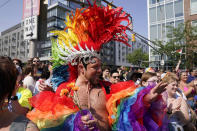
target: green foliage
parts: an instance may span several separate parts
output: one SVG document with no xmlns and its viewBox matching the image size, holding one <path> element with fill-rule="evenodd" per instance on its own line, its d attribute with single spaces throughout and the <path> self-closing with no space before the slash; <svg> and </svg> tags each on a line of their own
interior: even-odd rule
<svg viewBox="0 0 197 131">
<path fill-rule="evenodd" d="M 193 65 L 195 60 L 195 53 L 197 49 L 197 27 L 191 26 L 191 22 L 187 21 L 189 22 L 187 22 L 183 24 L 179 24 L 178 27 L 175 28 L 171 26 L 167 26 L 167 41 L 159 40 L 154 41 L 154 42 L 157 48 L 158 46 L 158 51 L 165 55 L 167 55 L 170 65 L 176 66 L 177 62 L 180 58 L 181 57 L 183 65 L 184 66 L 188 68 L 192 68 Z M 183 49 L 183 53 L 180 57 L 180 54 L 175 51 L 181 49 Z M 158 54 L 157 52 L 153 51 L 153 54 Z"/>
<path fill-rule="evenodd" d="M 149 57 L 147 53 L 143 53 L 142 49 L 138 49 L 134 50 L 131 54 L 128 54 L 127 59 L 131 64 L 136 65 L 140 67 L 142 66 L 145 67 L 143 66 L 147 67 L 148 65 L 148 63 L 147 62 Z"/>
</svg>

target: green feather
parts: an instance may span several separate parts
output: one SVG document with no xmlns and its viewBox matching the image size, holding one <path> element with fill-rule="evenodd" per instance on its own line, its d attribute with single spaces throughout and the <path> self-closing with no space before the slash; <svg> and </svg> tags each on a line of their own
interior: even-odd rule
<svg viewBox="0 0 197 131">
<path fill-rule="evenodd" d="M 53 63 L 53 68 L 63 65 L 64 65 L 65 61 L 61 60 L 58 55 L 59 55 L 59 54 L 63 56 L 59 49 L 58 50 L 57 41 L 55 38 L 51 38 L 52 46 L 51 50 L 52 48 L 52 58 L 51 62 Z"/>
</svg>

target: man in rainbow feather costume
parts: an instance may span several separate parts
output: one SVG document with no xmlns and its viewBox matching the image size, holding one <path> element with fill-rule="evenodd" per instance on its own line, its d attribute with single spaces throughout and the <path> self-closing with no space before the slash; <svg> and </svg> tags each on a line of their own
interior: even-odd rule
<svg viewBox="0 0 197 131">
<path fill-rule="evenodd" d="M 165 90 L 165 84 L 160 84 L 154 87 L 136 87 L 133 81 L 126 82 L 122 82 L 112 85 L 99 79 L 102 72 L 99 52 L 102 45 L 112 40 L 123 42 L 129 46 L 126 32 L 127 27 L 130 23 L 128 17 L 125 12 L 122 12 L 122 8 L 111 9 L 108 7 L 99 7 L 95 4 L 85 9 L 77 9 L 75 15 L 67 16 L 66 19 L 66 27 L 64 31 L 53 31 L 54 35 L 57 36 L 57 39 L 52 39 L 53 68 L 53 79 L 52 77 L 53 86 L 57 88 L 56 92 L 44 91 L 35 96 L 30 99 L 30 102 L 34 108 L 34 110 L 28 113 L 27 117 L 37 124 L 37 125 L 41 130 L 64 131 L 62 130 L 74 131 L 89 131 L 87 130 L 100 131 L 117 130 L 124 131 L 131 130 L 135 131 L 158 130 L 165 130 L 163 124 L 164 113 L 165 104 L 160 94 Z M 126 27 L 120 23 L 127 20 L 128 24 Z M 158 106 L 151 106 L 153 105 L 160 105 Z"/>
</svg>

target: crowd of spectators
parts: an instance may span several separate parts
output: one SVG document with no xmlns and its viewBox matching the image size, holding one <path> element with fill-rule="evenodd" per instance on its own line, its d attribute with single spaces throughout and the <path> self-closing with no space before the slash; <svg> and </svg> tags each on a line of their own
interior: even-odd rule
<svg viewBox="0 0 197 131">
<path fill-rule="evenodd" d="M 119 67 L 115 69 L 111 69 L 108 67 L 104 67 L 103 70 L 103 80 L 109 81 L 113 84 L 123 81 L 127 81 L 131 80 L 135 82 L 136 86 L 141 87 L 154 86 L 163 83 L 167 83 L 166 91 L 161 95 L 165 98 L 167 105 L 167 109 L 166 107 L 169 124 L 169 130 L 172 131 L 195 131 L 197 126 L 196 119 L 197 121 L 197 70 L 196 68 L 189 71 L 183 70 L 178 69 L 178 68 L 173 71 L 154 70 L 154 69 L 150 67 L 148 68 L 142 69 L 144 68 L 136 69 L 121 67 Z M 108 73 L 106 75 L 106 68 Z M 180 63 L 179 61 L 178 66 Z"/>
<path fill-rule="evenodd" d="M 167 83 L 166 91 L 162 95 L 165 99 L 167 104 L 166 107 L 167 116 L 169 121 L 169 127 L 170 131 L 183 131 L 185 130 L 192 131 L 196 130 L 196 126 L 197 100 L 197 69 L 190 70 L 189 72 L 184 70 L 177 69 L 173 71 L 154 70 L 152 67 L 144 69 L 142 68 L 137 69 L 121 66 L 113 69 L 105 65 L 102 69 L 102 74 L 101 79 L 109 82 L 113 84 L 124 81 L 134 81 L 136 86 L 140 87 L 155 86 L 163 83 Z M 42 63 L 38 57 L 33 58 L 29 60 L 25 65 L 18 59 L 13 59 L 13 60 L 8 57 L 0 57 L 0 111 L 0 129 L 12 129 L 14 125 L 19 130 L 23 128 L 27 129 L 29 131 L 34 131 L 38 130 L 36 126 L 32 122 L 28 120 L 25 116 L 28 111 L 32 110 L 32 108 L 28 101 L 31 97 L 43 91 L 54 91 L 52 87 L 51 81 L 52 75 L 52 63 L 48 62 L 46 64 Z M 21 121 L 24 122 L 23 126 L 18 127 L 16 123 Z"/>
</svg>

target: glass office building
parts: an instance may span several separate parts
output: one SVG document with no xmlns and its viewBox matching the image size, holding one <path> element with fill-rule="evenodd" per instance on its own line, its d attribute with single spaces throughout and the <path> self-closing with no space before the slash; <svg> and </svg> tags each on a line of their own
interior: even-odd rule
<svg viewBox="0 0 197 131">
<path fill-rule="evenodd" d="M 151 40 L 159 40 L 168 41 L 167 37 L 166 36 L 168 32 L 168 28 L 165 27 L 170 26 L 172 26 L 177 27 L 178 25 L 179 24 L 184 22 L 184 0 L 149 0 L 147 1 L 148 11 L 148 38 Z M 161 56 L 159 55 L 154 55 L 153 53 L 153 49 L 151 48 L 149 48 L 149 56 L 150 66 L 155 67 L 159 67 L 160 65 Z M 166 61 L 168 60 L 167 56 L 164 56 L 164 60 Z M 149 44 L 153 45 L 155 47 L 152 43 Z"/>
</svg>

